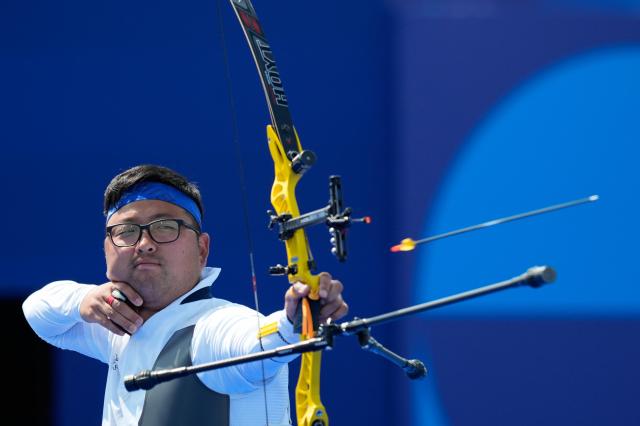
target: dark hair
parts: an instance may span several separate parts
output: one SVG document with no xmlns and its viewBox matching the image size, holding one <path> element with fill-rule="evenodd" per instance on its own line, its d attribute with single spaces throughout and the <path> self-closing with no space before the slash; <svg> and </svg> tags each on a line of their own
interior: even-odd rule
<svg viewBox="0 0 640 426">
<path fill-rule="evenodd" d="M 172 186 L 192 199 L 196 204 L 202 216 L 203 214 L 203 208 L 201 194 L 196 184 L 187 180 L 184 176 L 166 167 L 156 165 L 146 164 L 136 166 L 124 171 L 114 177 L 106 188 L 104 195 L 103 213 L 106 216 L 110 208 L 116 204 L 127 190 L 136 185 L 145 182 L 157 182 Z"/>
</svg>

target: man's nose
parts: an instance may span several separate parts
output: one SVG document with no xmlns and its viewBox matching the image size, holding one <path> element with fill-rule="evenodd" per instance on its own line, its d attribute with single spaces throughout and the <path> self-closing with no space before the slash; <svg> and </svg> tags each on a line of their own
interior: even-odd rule
<svg viewBox="0 0 640 426">
<path fill-rule="evenodd" d="M 137 245 L 137 251 L 141 253 L 146 253 L 155 252 L 157 249 L 157 244 L 151 237 L 148 229 L 143 229 L 145 230 L 141 230 L 141 235 Z"/>
</svg>

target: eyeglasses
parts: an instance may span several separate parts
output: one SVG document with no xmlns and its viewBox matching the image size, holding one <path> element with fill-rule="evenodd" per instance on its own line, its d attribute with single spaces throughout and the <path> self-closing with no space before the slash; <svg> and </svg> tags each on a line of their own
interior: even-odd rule
<svg viewBox="0 0 640 426">
<path fill-rule="evenodd" d="M 113 244 L 118 247 L 130 247 L 135 245 L 140 241 L 143 230 L 147 230 L 152 240 L 159 244 L 175 242 L 179 237 L 181 226 L 183 226 L 193 231 L 199 236 L 201 232 L 181 219 L 160 219 L 143 225 L 132 223 L 126 223 L 113 225 L 106 227 L 106 232 Z"/>
</svg>

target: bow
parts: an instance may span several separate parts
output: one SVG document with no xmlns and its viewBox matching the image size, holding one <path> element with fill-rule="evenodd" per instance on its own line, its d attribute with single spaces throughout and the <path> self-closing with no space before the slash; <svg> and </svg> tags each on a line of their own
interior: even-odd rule
<svg viewBox="0 0 640 426">
<path fill-rule="evenodd" d="M 352 221 L 349 208 L 343 207 L 340 177 L 334 175 L 330 179 L 330 201 L 326 207 L 301 215 L 296 198 L 295 189 L 301 177 L 315 162 L 315 154 L 311 151 L 303 150 L 289 111 L 287 99 L 271 48 L 266 38 L 250 0 L 230 0 L 246 38 L 256 65 L 265 94 L 271 118 L 271 125 L 266 126 L 269 150 L 274 163 L 275 176 L 270 197 L 274 211 L 270 212 L 270 228 L 277 227 L 280 239 L 285 243 L 287 255 L 287 266 L 277 265 L 270 268 L 271 275 L 287 275 L 290 282 L 303 282 L 310 287 L 309 297 L 302 299 L 294 326 L 304 340 L 314 338 L 319 326 L 319 276 L 312 273 L 315 266 L 304 227 L 325 222 L 330 227 L 332 251 L 341 262 L 346 259 L 345 231 Z M 296 388 L 296 414 L 299 425 L 328 426 L 328 416 L 320 398 L 320 385 L 321 351 L 303 353 L 299 378 Z M 261 337 L 274 330 L 267 325 L 260 330 Z M 368 217 L 356 221 L 369 222 Z"/>
</svg>

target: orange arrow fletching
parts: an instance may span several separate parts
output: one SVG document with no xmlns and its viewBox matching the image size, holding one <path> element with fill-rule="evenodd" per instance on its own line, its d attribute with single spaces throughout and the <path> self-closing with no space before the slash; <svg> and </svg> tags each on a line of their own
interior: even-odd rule
<svg viewBox="0 0 640 426">
<path fill-rule="evenodd" d="M 410 251 L 414 249 L 416 245 L 416 243 L 413 239 L 409 238 L 406 238 L 401 241 L 401 243 L 390 248 L 392 252 L 406 251 Z"/>
</svg>

